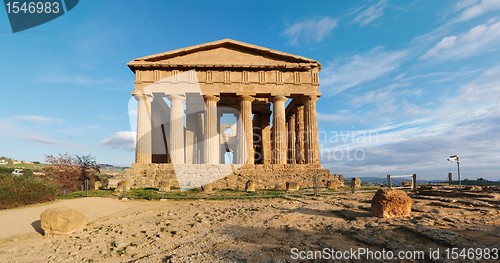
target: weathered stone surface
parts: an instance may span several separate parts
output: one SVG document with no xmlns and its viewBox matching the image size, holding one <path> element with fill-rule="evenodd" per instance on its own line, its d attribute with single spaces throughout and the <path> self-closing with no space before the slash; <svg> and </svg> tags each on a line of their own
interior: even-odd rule
<svg viewBox="0 0 500 263">
<path fill-rule="evenodd" d="M 103 186 L 101 182 L 100 181 L 96 181 L 94 184 L 94 190 L 98 190 L 102 188 Z"/>
<path fill-rule="evenodd" d="M 335 179 L 327 181 L 327 185 L 326 185 L 328 189 L 332 189 L 336 190 L 337 189 L 344 186 L 344 182 L 339 179 L 336 179 L 335 177 Z"/>
<path fill-rule="evenodd" d="M 236 165 L 228 165 L 190 164 L 176 165 L 176 170 L 174 171 L 171 164 L 150 164 L 148 169 L 145 165 L 136 165 L 131 168 L 125 177 L 131 183 L 131 188 L 141 188 L 150 187 L 159 188 L 160 181 L 166 179 L 170 180 L 171 188 L 176 188 L 180 187 L 180 182 L 176 179 L 181 173 L 184 178 L 200 178 L 201 184 L 193 185 L 193 187 L 201 187 L 202 184 L 211 183 L 214 189 L 239 189 L 243 190 L 247 181 L 252 179 L 256 189 L 275 189 L 277 184 L 279 190 L 286 190 L 285 182 L 298 182 L 302 188 L 312 188 L 314 184 L 313 179 L 316 175 L 318 184 L 325 185 L 327 181 L 334 180 L 338 180 L 343 181 L 341 177 L 331 173 L 326 169 L 318 168 L 314 165 L 306 164 L 284 165 L 266 165 L 258 164 L 247 168 Z M 158 170 L 156 177 L 149 178 L 145 175 L 147 169 Z M 207 171 L 217 168 L 217 172 L 211 173 Z"/>
<path fill-rule="evenodd" d="M 109 178 L 108 181 L 108 183 L 106 188 L 109 189 L 116 189 L 118 185 L 118 184 L 121 180 L 122 179 L 114 178 Z"/>
<path fill-rule="evenodd" d="M 171 187 L 170 180 L 166 179 L 167 180 L 160 180 L 159 185 L 159 191 L 162 191 L 167 192 L 171 190 Z"/>
<path fill-rule="evenodd" d="M 388 188 L 390 189 L 382 189 L 378 190 L 372 199 L 371 206 L 371 211 L 374 216 L 382 217 L 387 218 L 409 216 L 411 212 L 412 200 L 404 191 Z"/>
<path fill-rule="evenodd" d="M 287 182 L 286 185 L 286 191 L 296 191 L 300 189 L 299 184 L 298 182 Z"/>
<path fill-rule="evenodd" d="M 201 187 L 203 192 L 212 192 L 213 190 L 213 186 L 211 184 L 208 184 L 204 185 Z"/>
<path fill-rule="evenodd" d="M 351 180 L 351 184 L 354 184 L 354 187 L 358 187 L 361 186 L 361 179 L 359 178 L 354 178 Z"/>
<path fill-rule="evenodd" d="M 115 190 L 117 192 L 126 192 L 130 191 L 131 187 L 131 185 L 129 181 L 127 180 L 123 180 L 119 182 L 118 182 L 117 186 Z"/>
<path fill-rule="evenodd" d="M 62 234 L 69 233 L 73 232 L 82 228 L 86 225 L 86 219 L 84 215 L 80 212 L 73 209 L 68 208 L 64 207 L 53 207 L 55 208 L 50 208 L 41 213 L 40 217 L 41 223 L 41 227 L 44 231 L 45 234 Z"/>
<path fill-rule="evenodd" d="M 411 187 L 412 186 L 412 182 L 411 181 L 407 182 L 409 181 L 403 181 L 402 183 L 401 181 L 401 186 L 404 187 Z"/>
<path fill-rule="evenodd" d="M 245 191 L 248 192 L 254 192 L 255 190 L 255 182 L 252 180 L 248 180 L 245 185 Z"/>
</svg>

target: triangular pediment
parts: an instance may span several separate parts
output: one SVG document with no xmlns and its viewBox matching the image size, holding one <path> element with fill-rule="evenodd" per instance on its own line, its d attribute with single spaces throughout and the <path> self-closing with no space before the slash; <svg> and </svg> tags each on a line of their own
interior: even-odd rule
<svg viewBox="0 0 500 263">
<path fill-rule="evenodd" d="M 128 64 L 132 70 L 144 67 L 248 67 L 252 68 L 267 67 L 305 67 L 312 68 L 321 66 L 317 61 L 303 57 L 290 54 L 266 48 L 229 39 L 222 40 L 208 43 L 175 50 L 135 59 Z"/>
</svg>

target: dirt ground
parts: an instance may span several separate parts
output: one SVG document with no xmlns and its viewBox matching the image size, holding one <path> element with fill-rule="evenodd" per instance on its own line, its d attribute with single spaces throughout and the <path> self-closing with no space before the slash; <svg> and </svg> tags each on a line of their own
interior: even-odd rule
<svg viewBox="0 0 500 263">
<path fill-rule="evenodd" d="M 426 190 L 417 195 L 411 195 L 413 199 L 412 215 L 406 218 L 388 219 L 372 217 L 370 211 L 370 202 L 375 192 L 341 193 L 330 193 L 324 196 L 309 196 L 272 199 L 154 201 L 139 201 L 93 198 L 58 201 L 48 204 L 10 210 L 0 211 L 0 262 L 293 262 L 298 257 L 307 258 L 309 251 L 346 251 L 362 249 L 373 251 L 392 251 L 396 257 L 399 251 L 425 251 L 425 257 L 412 262 L 470 262 L 468 257 L 447 260 L 446 248 L 500 248 L 500 192 L 496 190 L 469 191 L 450 188 L 438 190 Z M 86 228 L 69 235 L 57 236 L 43 236 L 36 222 L 40 212 L 49 207 L 62 205 L 82 211 L 90 221 Z M 439 248 L 437 260 L 430 260 L 429 249 L 435 251 Z M 328 257 L 316 255 L 316 262 L 328 261 Z M 346 257 L 335 262 L 352 262 Z M 392 261 L 411 262 L 405 259 Z"/>
</svg>

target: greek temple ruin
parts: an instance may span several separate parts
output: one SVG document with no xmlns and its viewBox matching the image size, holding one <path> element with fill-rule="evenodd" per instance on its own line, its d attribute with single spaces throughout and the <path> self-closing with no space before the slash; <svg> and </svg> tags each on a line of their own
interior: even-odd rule
<svg viewBox="0 0 500 263">
<path fill-rule="evenodd" d="M 322 183 L 336 176 L 320 166 L 316 103 L 321 94 L 318 76 L 321 66 L 318 62 L 307 58 L 229 39 L 217 41 L 139 58 L 129 61 L 128 66 L 135 74 L 135 90 L 131 93 L 137 101 L 137 132 L 135 162 L 126 173 L 136 187 L 156 187 L 163 180 L 169 180 L 172 185 L 191 188 L 210 183 L 217 188 L 238 188 L 247 180 L 253 180 L 259 188 L 280 188 L 287 181 L 298 181 L 303 187 L 312 186 L 312 176 L 319 176 Z"/>
</svg>

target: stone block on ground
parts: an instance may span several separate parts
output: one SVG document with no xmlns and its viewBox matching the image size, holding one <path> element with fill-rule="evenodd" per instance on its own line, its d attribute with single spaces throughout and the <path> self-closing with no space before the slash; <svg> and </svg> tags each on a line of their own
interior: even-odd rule
<svg viewBox="0 0 500 263">
<path fill-rule="evenodd" d="M 386 218 L 399 217 L 409 216 L 411 212 L 412 200 L 404 191 L 388 188 L 390 189 L 379 189 L 375 194 L 371 202 L 371 211 L 374 216 Z"/>
<path fill-rule="evenodd" d="M 159 183 L 159 191 L 168 192 L 172 189 L 171 188 L 170 180 L 166 179 L 167 180 L 161 180 Z"/>
<path fill-rule="evenodd" d="M 131 187 L 131 185 L 129 181 L 127 180 L 121 180 L 123 181 L 119 181 L 115 190 L 115 192 L 126 192 L 130 191 Z"/>
<path fill-rule="evenodd" d="M 300 189 L 299 184 L 298 182 L 287 182 L 286 185 L 286 191 L 296 191 Z"/>
<path fill-rule="evenodd" d="M 96 181 L 94 184 L 94 190 L 98 190 L 102 188 L 103 186 L 103 185 L 100 181 Z"/>
<path fill-rule="evenodd" d="M 333 189 L 335 190 L 339 188 L 344 186 L 344 184 L 341 180 L 337 179 L 333 179 L 335 180 L 331 180 L 327 181 L 327 183 L 326 187 L 329 189 Z"/>
<path fill-rule="evenodd" d="M 401 181 L 401 186 L 404 187 L 411 187 L 412 186 L 412 182 L 410 181 L 403 181 L 402 183 Z"/>
<path fill-rule="evenodd" d="M 211 184 L 208 184 L 201 186 L 202 191 L 205 192 L 212 192 L 213 190 L 213 186 Z"/>
<path fill-rule="evenodd" d="M 118 185 L 118 184 L 121 180 L 122 179 L 114 178 L 110 178 L 109 177 L 108 182 L 106 189 L 116 189 Z"/>
<path fill-rule="evenodd" d="M 44 231 L 45 234 L 62 234 L 71 233 L 84 227 L 87 222 L 85 216 L 80 212 L 76 210 L 64 207 L 53 207 L 55 208 L 50 208 L 41 213 L 40 218 L 41 223 L 41 227 Z"/>
<path fill-rule="evenodd" d="M 351 184 L 354 184 L 354 187 L 358 187 L 361 186 L 361 179 L 359 178 L 355 178 L 357 177 L 353 178 L 352 177 Z"/>
<path fill-rule="evenodd" d="M 255 190 L 255 182 L 252 180 L 248 180 L 245 185 L 245 191 L 248 192 L 254 192 Z"/>
</svg>

